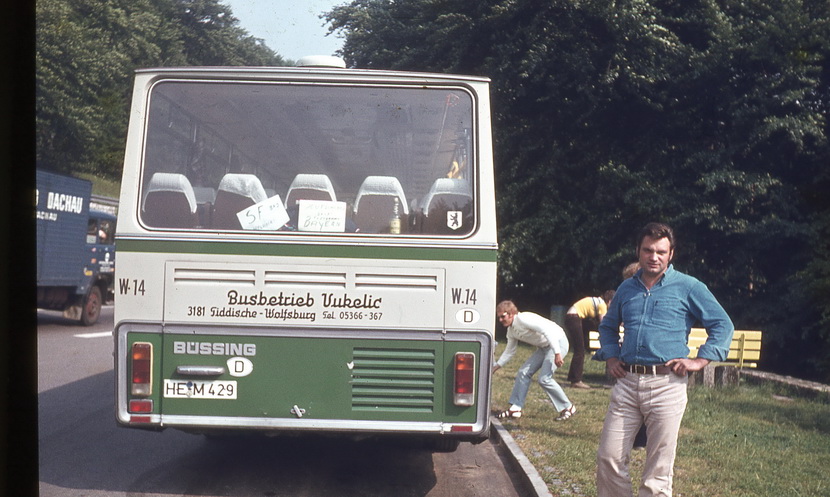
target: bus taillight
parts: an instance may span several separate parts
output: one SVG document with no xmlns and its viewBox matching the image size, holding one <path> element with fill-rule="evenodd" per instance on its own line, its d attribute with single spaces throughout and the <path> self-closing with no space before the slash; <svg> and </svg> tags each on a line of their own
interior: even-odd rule
<svg viewBox="0 0 830 497">
<path fill-rule="evenodd" d="M 459 352 L 455 354 L 454 365 L 454 404 L 458 406 L 471 406 L 474 404 L 475 384 L 475 357 L 473 353 L 465 352 Z"/>
<path fill-rule="evenodd" d="M 129 405 L 128 412 L 133 413 L 153 413 L 153 399 L 134 399 L 129 401 Z"/>
<path fill-rule="evenodd" d="M 143 396 L 150 396 L 152 389 L 152 354 L 153 356 L 152 344 L 144 342 L 137 342 L 132 345 L 131 356 L 131 369 L 132 373 L 131 380 L 131 391 L 132 395 Z"/>
</svg>

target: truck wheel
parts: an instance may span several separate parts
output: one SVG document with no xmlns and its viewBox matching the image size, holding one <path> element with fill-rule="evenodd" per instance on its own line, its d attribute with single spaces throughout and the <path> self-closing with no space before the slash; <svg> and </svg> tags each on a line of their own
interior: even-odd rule
<svg viewBox="0 0 830 497">
<path fill-rule="evenodd" d="M 97 286 L 93 285 L 85 298 L 80 320 L 83 325 L 90 326 L 96 323 L 101 313 L 102 301 L 102 294 L 100 288 Z"/>
</svg>

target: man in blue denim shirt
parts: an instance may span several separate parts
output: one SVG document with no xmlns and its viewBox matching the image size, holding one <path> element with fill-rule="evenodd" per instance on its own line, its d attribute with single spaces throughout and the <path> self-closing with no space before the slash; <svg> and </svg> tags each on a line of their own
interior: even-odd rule
<svg viewBox="0 0 830 497">
<path fill-rule="evenodd" d="M 597 458 L 597 497 L 632 495 L 628 462 L 635 436 L 642 422 L 647 426 L 647 452 L 639 496 L 671 496 L 673 471 L 679 427 L 686 407 L 687 373 L 701 370 L 711 361 L 723 361 L 727 356 L 734 329 L 731 320 L 706 286 L 697 279 L 674 270 L 670 263 L 674 254 L 674 234 L 669 226 L 651 222 L 639 233 L 637 250 L 641 270 L 620 285 L 599 327 L 600 348 L 593 359 L 606 361 L 609 373 L 617 379 L 612 391 L 600 441 Z M 708 338 L 695 359 L 689 359 L 688 337 L 691 327 L 698 322 L 707 330 Z M 620 327 L 623 323 L 625 330 L 624 340 L 620 345 Z"/>
</svg>

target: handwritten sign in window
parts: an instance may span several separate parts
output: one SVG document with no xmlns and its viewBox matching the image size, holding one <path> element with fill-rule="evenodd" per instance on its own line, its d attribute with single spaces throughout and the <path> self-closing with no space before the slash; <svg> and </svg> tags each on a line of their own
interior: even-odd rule
<svg viewBox="0 0 830 497">
<path fill-rule="evenodd" d="M 252 206 L 237 213 L 237 216 L 243 229 L 248 230 L 271 230 L 275 231 L 281 229 L 289 220 L 289 216 L 279 196 L 280 195 L 276 195 L 268 199 Z"/>
<path fill-rule="evenodd" d="M 346 223 L 346 203 L 337 201 L 299 200 L 299 210 L 297 227 L 299 231 L 328 232 L 344 232 Z"/>
</svg>

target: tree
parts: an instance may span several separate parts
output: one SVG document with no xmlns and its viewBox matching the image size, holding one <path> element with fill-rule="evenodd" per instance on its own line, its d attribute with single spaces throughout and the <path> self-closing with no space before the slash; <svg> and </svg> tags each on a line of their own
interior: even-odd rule
<svg viewBox="0 0 830 497">
<path fill-rule="evenodd" d="M 64 172 L 84 171 L 115 179 L 120 175 L 128 118 L 128 112 L 134 69 L 142 67 L 196 65 L 278 65 L 285 62 L 259 40 L 248 35 L 238 24 L 230 9 L 213 0 L 39 0 L 36 5 L 36 138 L 36 151 L 38 167 Z"/>
<path fill-rule="evenodd" d="M 500 291 L 544 312 L 551 303 L 566 304 L 583 295 L 617 285 L 622 266 L 634 259 L 633 233 L 649 220 L 663 220 L 674 226 L 680 239 L 675 265 L 705 281 L 723 302 L 739 327 L 764 329 L 777 351 L 762 361 L 782 373 L 812 361 L 800 376 L 830 379 L 830 347 L 826 343 L 830 300 L 826 298 L 828 264 L 828 207 L 821 194 L 829 182 L 828 109 L 830 105 L 830 4 L 821 0 L 784 1 L 778 0 L 645 0 L 617 2 L 420 0 L 403 1 L 361 0 L 333 9 L 326 17 L 333 31 L 343 31 L 345 41 L 341 53 L 350 64 L 362 67 L 470 73 L 491 76 L 500 228 Z"/>
<path fill-rule="evenodd" d="M 175 0 L 176 8 L 174 15 L 184 42 L 184 52 L 189 65 L 278 65 L 283 63 L 282 59 L 276 55 L 259 40 L 248 35 L 246 31 L 238 26 L 238 19 L 234 17 L 231 8 L 222 4 L 217 0 Z"/>
</svg>

